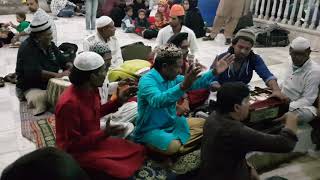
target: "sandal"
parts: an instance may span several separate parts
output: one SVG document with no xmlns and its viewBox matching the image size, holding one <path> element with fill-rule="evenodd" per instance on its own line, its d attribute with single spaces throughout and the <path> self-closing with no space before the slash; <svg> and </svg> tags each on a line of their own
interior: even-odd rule
<svg viewBox="0 0 320 180">
<path fill-rule="evenodd" d="M 216 38 L 211 36 L 212 35 L 208 35 L 202 38 L 203 41 L 212 41 Z"/>
<path fill-rule="evenodd" d="M 4 87 L 5 85 L 5 81 L 3 77 L 0 77 L 0 87 Z"/>
<path fill-rule="evenodd" d="M 16 84 L 17 82 L 17 78 L 15 73 L 11 73 L 9 74 L 4 77 L 4 81 L 9 82 L 13 84 Z"/>
</svg>

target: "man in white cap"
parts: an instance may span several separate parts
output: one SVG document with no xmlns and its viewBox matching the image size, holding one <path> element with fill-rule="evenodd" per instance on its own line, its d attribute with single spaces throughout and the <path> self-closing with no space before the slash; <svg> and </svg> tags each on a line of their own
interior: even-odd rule
<svg viewBox="0 0 320 180">
<path fill-rule="evenodd" d="M 105 65 L 105 61 L 99 54 L 92 52 L 83 52 L 78 55 L 74 61 L 74 65 L 69 76 L 72 85 L 67 88 L 59 98 L 55 111 L 56 123 L 56 143 L 59 148 L 72 155 L 79 164 L 85 170 L 91 170 L 89 174 L 90 179 L 126 179 L 134 175 L 135 171 L 140 168 L 144 161 L 144 147 L 133 143 L 124 139 L 111 137 L 112 136 L 118 135 L 124 131 L 126 127 L 120 125 L 110 124 L 109 120 L 100 128 L 100 118 L 104 118 L 108 114 L 114 112 L 125 102 L 135 94 L 137 87 L 132 87 L 118 93 L 117 98 L 101 105 L 98 87 L 102 86 L 105 79 L 108 67 Z M 102 174 L 107 177 L 102 178 Z M 100 174 L 100 178 L 96 177 Z"/>
<path fill-rule="evenodd" d="M 37 18 L 40 19 L 44 17 L 44 16 L 48 18 L 49 18 L 51 26 L 53 40 L 52 40 L 56 45 L 57 43 L 57 32 L 56 27 L 53 20 L 44 10 L 39 7 L 39 3 L 38 0 L 27 0 L 26 3 L 30 11 L 34 14 L 33 17 L 33 18 Z M 31 31 L 30 25 L 29 27 L 25 29 L 23 33 L 20 33 L 20 36 L 24 35 L 28 35 L 32 32 Z"/>
<path fill-rule="evenodd" d="M 69 71 L 72 67 L 72 62 L 68 62 L 61 53 L 56 45 L 52 41 L 51 21 L 48 16 L 37 16 L 33 18 L 30 26 L 31 32 L 30 37 L 23 42 L 20 47 L 18 52 L 17 59 L 16 69 L 17 79 L 17 84 L 16 86 L 18 98 L 22 101 L 25 97 L 29 104 L 34 106 L 35 108 L 34 114 L 38 114 L 44 112 L 46 109 L 45 105 L 46 93 L 47 84 L 50 78 L 61 77 L 69 74 Z"/>
<path fill-rule="evenodd" d="M 292 64 L 289 68 L 284 80 L 282 84 L 282 91 L 290 100 L 290 106 L 289 111 L 294 112 L 298 115 L 299 122 L 310 122 L 317 114 L 317 110 L 313 105 L 318 96 L 320 80 L 320 67 L 317 63 L 313 62 L 310 58 L 311 50 L 311 45 L 309 40 L 302 37 L 298 37 L 292 41 L 289 52 L 292 60 Z"/>
<path fill-rule="evenodd" d="M 98 18 L 96 22 L 97 31 L 96 34 L 94 34 L 88 37 L 84 40 L 84 45 L 83 49 L 87 52 L 90 48 L 90 46 L 92 46 L 97 42 L 102 42 L 108 45 L 108 46 L 111 51 L 112 57 L 110 69 L 114 69 L 118 67 L 122 64 L 123 64 L 123 60 L 119 43 L 115 35 L 116 28 L 115 28 L 113 20 L 109 17 L 107 16 L 103 16 L 99 18 Z"/>
</svg>

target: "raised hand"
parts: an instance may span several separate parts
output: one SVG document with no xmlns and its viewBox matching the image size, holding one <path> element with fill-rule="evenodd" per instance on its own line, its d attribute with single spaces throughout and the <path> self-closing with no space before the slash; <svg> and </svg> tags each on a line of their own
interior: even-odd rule
<svg viewBox="0 0 320 180">
<path fill-rule="evenodd" d="M 225 56 L 218 60 L 215 60 L 213 66 L 212 64 L 213 69 L 213 73 L 216 75 L 218 75 L 224 72 L 229 66 L 229 65 L 233 63 L 235 58 L 235 55 L 233 54 L 228 53 L 228 54 L 225 55 Z"/>
<path fill-rule="evenodd" d="M 184 90 L 186 90 L 190 88 L 194 82 L 198 79 L 199 75 L 199 74 L 201 71 L 201 66 L 197 63 L 195 64 L 191 64 L 188 69 L 185 75 L 185 78 L 181 85 L 181 89 Z"/>
<path fill-rule="evenodd" d="M 128 101 L 129 98 L 130 100 L 130 98 L 135 96 L 137 92 L 138 89 L 137 86 L 129 86 L 131 87 L 120 89 L 122 88 L 118 88 L 117 93 L 117 95 L 119 102 L 123 104 L 124 103 Z"/>
</svg>

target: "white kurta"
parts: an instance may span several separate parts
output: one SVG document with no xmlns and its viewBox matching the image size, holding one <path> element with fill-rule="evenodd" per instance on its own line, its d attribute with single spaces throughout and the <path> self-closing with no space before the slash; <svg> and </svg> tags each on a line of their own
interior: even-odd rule
<svg viewBox="0 0 320 180">
<path fill-rule="evenodd" d="M 123 61 L 121 49 L 118 41 L 116 37 L 115 36 L 111 37 L 110 38 L 108 42 L 105 42 L 103 38 L 100 36 L 98 32 L 92 35 L 91 35 L 84 40 L 83 49 L 85 51 L 89 51 L 90 47 L 91 46 L 95 44 L 97 42 L 101 42 L 106 43 L 111 51 L 112 55 L 111 65 L 109 69 L 111 70 L 120 67 L 123 63 Z"/>
<path fill-rule="evenodd" d="M 179 32 L 184 32 L 188 33 L 188 41 L 190 45 L 190 50 L 191 54 L 195 55 L 197 58 L 198 56 L 197 54 L 199 50 L 198 45 L 196 41 L 196 37 L 194 32 L 192 30 L 185 26 L 182 26 L 181 31 Z M 170 37 L 174 35 L 174 33 L 172 27 L 169 25 L 167 25 L 167 26 L 161 29 L 158 34 L 156 41 L 156 46 L 162 45 L 166 44 Z"/>
<path fill-rule="evenodd" d="M 282 92 L 291 99 L 290 107 L 290 111 L 301 108 L 305 108 L 310 110 L 316 116 L 317 111 L 313 104 L 318 96 L 319 87 L 320 81 L 320 66 L 311 60 L 308 60 L 303 66 L 294 71 L 292 65 L 290 67 L 285 77 L 284 81 L 281 85 Z"/>
</svg>

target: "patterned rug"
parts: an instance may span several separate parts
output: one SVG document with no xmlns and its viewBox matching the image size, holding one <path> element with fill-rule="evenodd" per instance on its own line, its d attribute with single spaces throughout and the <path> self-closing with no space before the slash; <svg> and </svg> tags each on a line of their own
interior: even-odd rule
<svg viewBox="0 0 320 180">
<path fill-rule="evenodd" d="M 27 108 L 26 102 L 21 102 L 20 106 L 21 126 L 23 136 L 36 144 L 37 148 L 39 148 L 51 146 L 55 146 L 55 118 L 53 114 L 49 112 L 39 116 L 33 116 L 31 110 Z M 138 180 L 170 180 L 177 179 L 179 175 L 185 174 L 191 172 L 195 170 L 199 167 L 200 163 L 200 150 L 197 150 L 190 153 L 180 157 L 176 159 L 176 160 L 171 168 L 166 168 L 162 165 L 156 161 L 148 159 L 141 168 L 136 173 L 132 178 Z"/>
<path fill-rule="evenodd" d="M 32 111 L 27 107 L 27 103 L 25 102 L 20 102 L 20 110 L 21 126 L 21 130 L 22 136 L 35 143 L 38 149 L 39 148 L 50 146 L 54 146 L 55 138 L 55 127 L 53 114 L 49 112 L 47 112 L 43 114 L 38 116 L 34 116 L 32 115 Z"/>
</svg>

